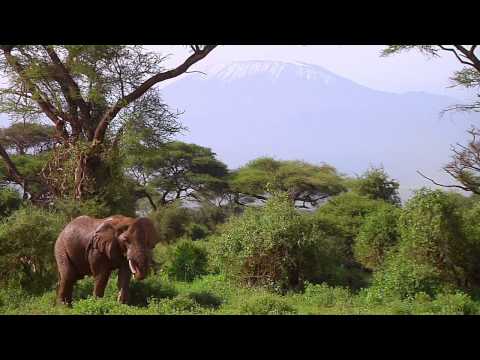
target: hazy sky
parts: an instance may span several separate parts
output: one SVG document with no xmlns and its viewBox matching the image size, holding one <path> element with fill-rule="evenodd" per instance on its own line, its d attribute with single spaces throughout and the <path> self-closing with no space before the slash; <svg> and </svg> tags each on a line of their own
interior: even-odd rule
<svg viewBox="0 0 480 360">
<path fill-rule="evenodd" d="M 447 53 L 438 58 L 428 58 L 415 51 L 406 52 L 388 57 L 380 57 L 380 52 L 386 46 L 376 45 L 310 45 L 306 46 L 296 45 L 225 45 L 217 48 L 204 59 L 191 68 L 195 70 L 202 70 L 213 64 L 228 63 L 233 61 L 252 60 L 300 61 L 319 65 L 337 74 L 348 78 L 358 83 L 378 90 L 395 92 L 422 91 L 451 96 L 463 100 L 471 99 L 475 92 L 456 88 L 448 88 L 451 84 L 449 79 L 455 70 L 461 69 L 460 65 L 453 55 Z M 147 45 L 147 48 L 166 54 L 172 54 L 166 64 L 173 66 L 183 60 L 189 54 L 186 46 Z"/>
</svg>

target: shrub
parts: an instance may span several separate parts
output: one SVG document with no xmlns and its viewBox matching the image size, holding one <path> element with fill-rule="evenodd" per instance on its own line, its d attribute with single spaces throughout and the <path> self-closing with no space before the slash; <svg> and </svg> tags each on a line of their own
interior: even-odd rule
<svg viewBox="0 0 480 360">
<path fill-rule="evenodd" d="M 398 241 L 398 231 L 397 226 L 400 210 L 393 206 L 385 204 L 367 216 L 360 228 L 354 244 L 354 255 L 356 260 L 368 269 L 373 270 L 377 269 L 383 262 L 386 254 Z"/>
<path fill-rule="evenodd" d="M 217 262 L 218 268 L 225 273 L 244 283 L 251 285 L 266 286 L 279 291 L 294 288 L 301 286 L 304 280 L 308 280 L 318 261 L 318 254 L 321 250 L 318 246 L 317 237 L 310 236 L 312 232 L 312 228 L 308 218 L 299 214 L 293 206 L 287 195 L 275 195 L 260 209 L 248 208 L 243 215 L 232 219 L 225 226 L 221 234 L 212 239 L 212 256 Z"/>
<path fill-rule="evenodd" d="M 256 296 L 246 301 L 240 308 L 240 314 L 249 315 L 292 315 L 297 313 L 297 310 L 295 308 L 288 304 L 286 300 L 272 294 L 264 294 L 262 295 Z"/>
<path fill-rule="evenodd" d="M 460 292 L 455 292 L 451 293 L 439 293 L 435 299 L 433 299 L 424 293 L 418 293 L 415 298 L 411 303 L 412 311 L 413 314 L 430 314 L 453 315 L 469 315 L 478 314 L 479 308 L 477 304 L 467 294 Z"/>
<path fill-rule="evenodd" d="M 187 227 L 186 232 L 189 237 L 194 241 L 199 240 L 204 238 L 209 234 L 209 230 L 207 226 L 205 225 L 200 224 L 196 223 L 193 223 Z"/>
<path fill-rule="evenodd" d="M 16 210 L 21 206 L 22 200 L 18 192 L 12 189 L 4 187 L 0 189 L 0 218 L 4 218 L 12 214 Z"/>
<path fill-rule="evenodd" d="M 55 201 L 55 208 L 59 211 L 65 216 L 68 221 L 70 221 L 77 217 L 82 215 L 86 215 L 98 218 L 103 218 L 108 217 L 111 213 L 109 208 L 106 203 L 103 202 L 97 198 L 87 199 L 88 200 L 79 201 L 75 199 L 63 199 Z"/>
<path fill-rule="evenodd" d="M 399 219 L 399 228 L 400 240 L 395 250 L 390 252 L 386 259 L 384 264 L 374 276 L 373 291 L 378 291 L 380 296 L 401 298 L 412 297 L 418 292 L 422 291 L 428 294 L 433 295 L 444 289 L 461 287 L 465 282 L 465 274 L 464 263 L 467 252 L 466 242 L 460 231 L 461 225 L 460 219 L 455 207 L 446 194 L 440 191 L 421 190 L 408 202 Z"/>
<path fill-rule="evenodd" d="M 167 283 L 157 276 L 150 276 L 141 281 L 132 280 L 130 283 L 129 301 L 129 305 L 140 307 L 146 307 L 151 298 L 161 299 L 164 298 L 171 298 L 177 295 L 177 292 L 172 285 Z M 85 299 L 92 296 L 94 287 L 94 279 L 91 277 L 87 277 L 77 282 L 74 288 L 73 298 L 74 300 Z M 117 299 L 118 292 L 117 283 L 117 276 L 115 275 L 110 277 L 110 279 L 105 290 L 105 296 L 113 299 Z"/>
<path fill-rule="evenodd" d="M 164 282 L 159 277 L 155 276 L 151 276 L 141 281 L 132 281 L 130 284 L 130 298 L 129 303 L 132 305 L 144 307 L 148 305 L 148 302 L 152 299 L 157 299 L 172 298 L 176 296 L 177 292 L 173 286 Z M 115 294 L 117 291 L 115 288 Z"/>
<path fill-rule="evenodd" d="M 399 184 L 397 181 L 390 179 L 388 175 L 382 167 L 378 168 L 372 168 L 368 170 L 361 176 L 353 181 L 352 184 L 353 190 L 360 195 L 368 197 L 368 198 L 382 200 L 395 205 L 399 205 L 401 201 L 398 192 Z"/>
<path fill-rule="evenodd" d="M 170 278 L 183 281 L 192 281 L 197 277 L 207 273 L 208 260 L 208 256 L 207 252 L 204 248 L 190 240 L 185 239 L 171 246 L 167 252 L 167 260 L 164 267 L 166 272 Z"/>
<path fill-rule="evenodd" d="M 192 299 L 198 304 L 203 307 L 216 309 L 220 307 L 222 303 L 222 300 L 217 297 L 209 292 L 205 291 L 200 291 L 202 292 L 191 292 L 187 295 Z"/>
<path fill-rule="evenodd" d="M 72 308 L 74 314 L 87 315 L 125 315 L 130 314 L 141 313 L 138 308 L 130 307 L 127 305 L 118 303 L 115 298 L 110 297 L 98 298 L 93 297 L 90 297 L 74 302 Z"/>
<path fill-rule="evenodd" d="M 467 315 L 478 314 L 478 307 L 472 299 L 467 294 L 460 292 L 448 294 L 439 294 L 433 302 L 433 306 L 436 311 L 435 312 L 439 314 Z"/>
<path fill-rule="evenodd" d="M 480 285 L 480 224 L 478 220 L 480 217 L 480 203 L 476 202 L 473 206 L 462 211 L 462 229 L 463 235 L 467 244 L 467 250 L 465 254 L 464 265 L 467 277 L 467 282 L 471 290 L 479 291 Z"/>
<path fill-rule="evenodd" d="M 151 213 L 150 217 L 154 223 L 161 241 L 167 243 L 172 243 L 177 239 L 185 235 L 188 225 L 193 221 L 190 213 L 187 208 L 183 208 L 179 202 L 174 202 L 174 203 L 163 206 L 156 211 Z"/>
<path fill-rule="evenodd" d="M 339 306 L 350 305 L 352 302 L 353 296 L 348 288 L 340 287 L 331 287 L 324 283 L 320 284 L 312 284 L 308 283 L 305 289 L 303 297 L 306 302 L 312 304 L 329 307 L 335 306 Z"/>
<path fill-rule="evenodd" d="M 204 311 L 198 303 L 191 297 L 186 294 L 182 294 L 170 299 L 160 299 L 162 300 L 153 299 L 149 305 L 149 309 L 158 314 L 188 314 L 203 313 Z"/>
<path fill-rule="evenodd" d="M 367 217 L 378 209 L 386 204 L 384 201 L 371 199 L 353 192 L 349 192 L 333 197 L 324 205 L 319 208 L 314 214 L 312 220 L 316 228 L 322 231 L 324 240 L 321 247 L 323 247 L 328 244 L 328 248 L 333 256 L 328 256 L 324 261 L 331 264 L 328 271 L 330 275 L 326 278 L 321 279 L 322 282 L 326 282 L 333 285 L 346 285 L 352 288 L 357 289 L 367 286 L 370 275 L 360 263 L 355 259 L 353 250 L 354 242 L 358 235 L 361 227 Z"/>
<path fill-rule="evenodd" d="M 27 206 L 15 212 L 0 224 L 0 282 L 14 281 L 23 288 L 35 292 L 51 288 L 57 279 L 57 273 L 53 250 L 54 244 L 65 223 L 65 219 L 56 213 L 44 209 L 31 206 Z"/>
</svg>

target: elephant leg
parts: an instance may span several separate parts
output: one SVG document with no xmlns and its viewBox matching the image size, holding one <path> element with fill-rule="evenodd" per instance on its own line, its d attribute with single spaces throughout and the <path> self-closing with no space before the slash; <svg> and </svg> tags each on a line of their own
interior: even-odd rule
<svg viewBox="0 0 480 360">
<path fill-rule="evenodd" d="M 72 302 L 73 289 L 76 279 L 75 275 L 71 273 L 67 273 L 65 274 L 61 274 L 60 277 L 57 301 L 70 307 Z"/>
<path fill-rule="evenodd" d="M 95 297 L 102 297 L 104 296 L 104 292 L 110 276 L 111 271 L 106 271 L 95 275 L 95 279 L 94 294 Z"/>
<path fill-rule="evenodd" d="M 127 304 L 129 300 L 129 286 L 131 277 L 131 273 L 127 263 L 120 265 L 118 276 L 118 280 L 117 284 L 119 291 L 118 297 L 117 299 L 120 303 Z"/>
<path fill-rule="evenodd" d="M 59 276 L 59 280 L 57 292 L 57 303 L 64 304 L 68 306 L 71 306 L 73 294 L 73 288 L 76 281 L 78 275 L 66 256 L 67 255 L 61 254 L 56 257 Z"/>
</svg>

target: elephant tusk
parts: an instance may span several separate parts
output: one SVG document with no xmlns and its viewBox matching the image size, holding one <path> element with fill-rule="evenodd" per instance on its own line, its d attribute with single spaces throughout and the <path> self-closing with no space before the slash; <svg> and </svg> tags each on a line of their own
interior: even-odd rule
<svg viewBox="0 0 480 360">
<path fill-rule="evenodd" d="M 132 273 L 135 274 L 136 272 L 131 261 L 132 260 L 128 260 L 129 266 Z"/>
</svg>

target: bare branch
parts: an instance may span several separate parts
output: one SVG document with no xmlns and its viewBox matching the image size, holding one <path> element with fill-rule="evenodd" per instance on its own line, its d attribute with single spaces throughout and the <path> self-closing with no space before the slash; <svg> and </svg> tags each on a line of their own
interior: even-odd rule
<svg viewBox="0 0 480 360">
<path fill-rule="evenodd" d="M 123 97 L 107 110 L 96 128 L 94 136 L 93 145 L 95 145 L 102 142 L 104 138 L 106 130 L 110 123 L 120 110 L 140 97 L 153 86 L 158 83 L 178 76 L 184 73 L 193 65 L 208 55 L 217 45 L 207 45 L 202 49 L 196 51 L 179 66 L 171 70 L 154 75 L 145 81 L 137 88 L 129 94 Z"/>
<path fill-rule="evenodd" d="M 426 176 L 419 171 L 417 169 L 417 173 L 434 184 L 438 186 L 449 188 L 457 188 L 461 189 L 465 191 L 471 191 L 470 189 L 463 186 L 457 185 L 447 185 L 441 184 Z"/>
</svg>

